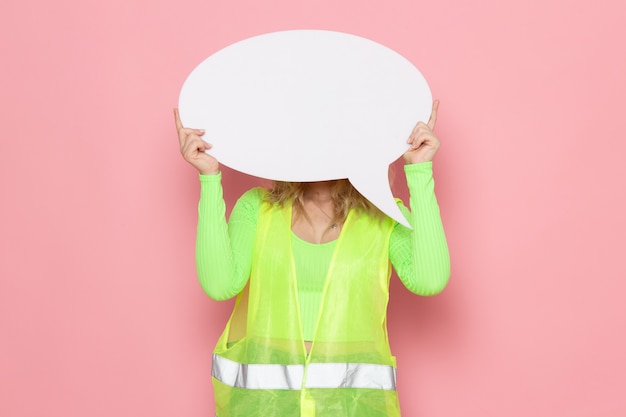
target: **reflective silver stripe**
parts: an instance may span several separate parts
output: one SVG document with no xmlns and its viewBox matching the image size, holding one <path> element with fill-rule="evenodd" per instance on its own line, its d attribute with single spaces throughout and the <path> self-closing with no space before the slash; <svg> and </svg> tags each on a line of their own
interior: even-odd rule
<svg viewBox="0 0 626 417">
<path fill-rule="evenodd" d="M 308 368 L 307 379 L 305 385 L 306 388 L 367 388 L 387 390 L 396 390 L 396 369 L 390 366 L 373 364 L 345 363 L 311 363 Z"/>
<path fill-rule="evenodd" d="M 276 389 L 299 390 L 302 386 L 305 365 L 256 364 L 241 364 L 215 354 L 213 355 L 212 376 L 226 385 L 238 388 L 255 389 Z M 395 368 L 391 366 L 372 364 L 346 363 L 309 363 L 305 388 L 367 388 L 387 390 L 395 390 L 396 374 Z"/>
<path fill-rule="evenodd" d="M 227 385 L 238 388 L 257 389 L 285 389 L 296 390 L 301 389 L 304 369 L 303 365 L 258 364 L 241 364 L 214 354 L 212 368 L 212 376 L 221 382 Z"/>
</svg>

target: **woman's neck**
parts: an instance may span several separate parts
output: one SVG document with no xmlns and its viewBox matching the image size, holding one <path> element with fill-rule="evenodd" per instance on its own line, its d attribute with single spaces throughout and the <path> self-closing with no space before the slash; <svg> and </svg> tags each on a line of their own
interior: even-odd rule
<svg viewBox="0 0 626 417">
<path fill-rule="evenodd" d="M 333 181 L 324 181 L 320 182 L 314 182 L 307 184 L 307 186 L 303 196 L 305 200 L 308 199 L 313 200 L 317 202 L 326 202 L 331 200 Z"/>
<path fill-rule="evenodd" d="M 335 220 L 335 206 L 332 196 L 333 181 L 318 182 L 308 183 L 304 193 L 300 208 L 301 214 L 294 217 L 292 225 L 292 231 L 302 239 L 314 243 L 325 243 L 337 239 L 341 229 L 341 223 Z"/>
</svg>

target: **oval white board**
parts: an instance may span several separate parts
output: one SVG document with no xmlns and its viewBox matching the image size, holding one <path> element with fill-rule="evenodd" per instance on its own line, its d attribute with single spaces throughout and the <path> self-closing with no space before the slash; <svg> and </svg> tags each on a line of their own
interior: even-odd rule
<svg viewBox="0 0 626 417">
<path fill-rule="evenodd" d="M 294 30 L 259 35 L 233 44 L 211 55 L 190 73 L 180 92 L 179 109 L 184 126 L 207 130 L 204 139 L 214 146 L 209 152 L 225 165 L 251 175 L 274 180 L 305 182 L 348 178 L 361 193 L 385 213 L 403 224 L 408 225 L 392 197 L 388 181 L 388 166 L 406 151 L 408 135 L 418 121 L 429 121 L 432 104 L 432 96 L 426 80 L 414 65 L 398 53 L 376 42 L 346 33 L 316 30 Z"/>
</svg>

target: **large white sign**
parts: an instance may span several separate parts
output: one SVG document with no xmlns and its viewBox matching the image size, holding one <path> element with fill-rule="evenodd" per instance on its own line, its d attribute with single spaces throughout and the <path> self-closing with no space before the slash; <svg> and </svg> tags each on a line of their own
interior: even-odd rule
<svg viewBox="0 0 626 417">
<path fill-rule="evenodd" d="M 179 100 L 181 120 L 185 126 L 207 130 L 204 139 L 214 146 L 209 152 L 225 165 L 248 174 L 274 180 L 305 182 L 347 178 L 363 195 L 384 212 L 401 223 L 408 225 L 393 199 L 388 182 L 388 166 L 408 149 L 407 140 L 417 121 L 427 122 L 431 113 L 432 97 L 427 82 L 415 66 L 398 53 L 373 41 L 345 33 L 315 30 L 294 30 L 261 35 L 235 43 L 213 54 L 192 71 L 183 85 Z"/>
</svg>

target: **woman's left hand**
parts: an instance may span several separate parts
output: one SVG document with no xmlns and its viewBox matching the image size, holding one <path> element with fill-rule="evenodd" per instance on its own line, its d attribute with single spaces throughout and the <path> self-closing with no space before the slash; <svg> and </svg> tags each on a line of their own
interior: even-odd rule
<svg viewBox="0 0 626 417">
<path fill-rule="evenodd" d="M 418 122 L 414 128 L 407 142 L 411 146 L 403 155 L 406 164 L 411 164 L 432 161 L 436 153 L 440 146 L 440 141 L 433 131 L 436 123 L 439 100 L 433 102 L 432 112 L 428 123 Z"/>
</svg>

